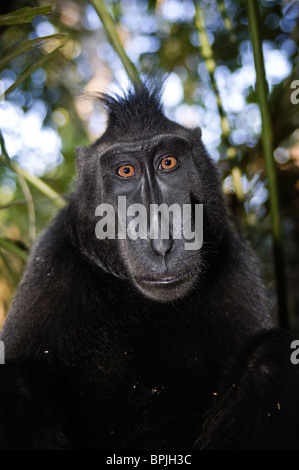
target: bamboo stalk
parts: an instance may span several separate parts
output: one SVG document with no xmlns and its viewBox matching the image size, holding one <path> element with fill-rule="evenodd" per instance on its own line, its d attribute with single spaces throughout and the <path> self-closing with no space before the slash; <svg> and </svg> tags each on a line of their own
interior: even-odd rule
<svg viewBox="0 0 299 470">
<path fill-rule="evenodd" d="M 135 85 L 141 86 L 142 83 L 137 70 L 134 64 L 130 60 L 127 55 L 122 44 L 121 43 L 113 20 L 109 13 L 108 13 L 102 0 L 90 0 L 95 9 L 102 23 L 107 35 L 109 41 L 118 55 L 131 82 Z"/>
<path fill-rule="evenodd" d="M 268 183 L 270 206 L 271 227 L 273 244 L 273 253 L 276 277 L 278 309 L 278 319 L 279 323 L 282 328 L 289 328 L 289 323 L 286 289 L 286 282 L 284 266 L 282 241 L 281 232 L 277 182 L 276 177 L 276 170 L 273 157 L 273 134 L 268 99 L 268 85 L 266 77 L 260 33 L 259 16 L 259 10 L 257 0 L 247 0 L 249 27 L 251 35 L 256 75 L 256 91 L 261 114 L 262 126 L 262 141 L 265 165 Z"/>
<path fill-rule="evenodd" d="M 21 173 L 17 173 L 17 177 L 26 201 L 28 212 L 28 238 L 31 245 L 34 241 L 36 237 L 36 221 L 35 210 L 33 201 L 31 193 L 28 185 L 25 179 Z"/>
<path fill-rule="evenodd" d="M 240 168 L 235 163 L 237 156 L 237 150 L 229 143 L 229 137 L 231 130 L 229 121 L 223 107 L 215 77 L 216 64 L 213 53 L 206 30 L 203 12 L 197 0 L 193 0 L 195 8 L 195 22 L 200 42 L 201 53 L 206 64 L 210 79 L 212 88 L 216 97 L 217 106 L 220 118 L 220 123 L 222 132 L 222 136 L 221 136 L 223 144 L 227 147 L 227 154 L 229 159 L 232 163 L 231 173 L 235 189 L 236 195 L 240 203 L 243 203 L 244 199 L 244 194 L 242 184 L 242 174 Z"/>
<path fill-rule="evenodd" d="M 225 3 L 224 0 L 217 0 L 218 6 L 218 8 L 221 14 L 225 28 L 229 34 L 230 33 L 231 33 L 233 28 L 231 19 L 227 16 L 226 11 Z"/>
</svg>

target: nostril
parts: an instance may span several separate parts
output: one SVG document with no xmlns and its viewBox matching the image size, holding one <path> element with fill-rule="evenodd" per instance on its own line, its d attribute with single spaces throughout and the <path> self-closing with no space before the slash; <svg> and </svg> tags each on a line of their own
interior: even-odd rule
<svg viewBox="0 0 299 470">
<path fill-rule="evenodd" d="M 173 245 L 173 240 L 169 239 L 153 239 L 155 240 L 151 240 L 151 244 L 153 251 L 164 258 L 166 255 L 171 249 Z"/>
</svg>

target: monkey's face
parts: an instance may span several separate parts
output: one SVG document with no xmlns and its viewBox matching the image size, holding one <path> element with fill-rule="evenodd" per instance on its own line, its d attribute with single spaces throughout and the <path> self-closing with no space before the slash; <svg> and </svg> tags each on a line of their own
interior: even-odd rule
<svg viewBox="0 0 299 470">
<path fill-rule="evenodd" d="M 131 280 L 138 289 L 148 298 L 162 302 L 172 302 L 185 296 L 195 283 L 206 264 L 202 252 L 202 246 L 205 236 L 205 228 L 203 224 L 203 214 L 205 202 L 205 190 L 198 166 L 194 160 L 194 150 L 187 138 L 179 135 L 159 135 L 149 139 L 132 143 L 118 143 L 103 150 L 99 147 L 97 151 L 97 163 L 95 173 L 100 201 L 96 209 L 95 231 L 98 245 L 105 254 L 106 264 L 109 264 L 109 270 L 120 276 Z"/>
</svg>

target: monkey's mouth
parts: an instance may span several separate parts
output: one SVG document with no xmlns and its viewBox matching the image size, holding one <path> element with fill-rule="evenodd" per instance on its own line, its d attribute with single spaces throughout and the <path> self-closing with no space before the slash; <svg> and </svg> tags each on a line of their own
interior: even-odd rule
<svg viewBox="0 0 299 470">
<path fill-rule="evenodd" d="M 187 276 L 182 276 L 174 277 L 176 276 L 172 276 L 170 277 L 164 277 L 157 279 L 143 278 L 139 277 L 136 281 L 136 282 L 147 285 L 157 286 L 157 287 L 161 285 L 169 285 L 176 284 L 182 282 L 187 279 Z"/>
<path fill-rule="evenodd" d="M 194 277 L 185 274 L 185 275 L 159 277 L 159 278 L 138 277 L 134 277 L 135 284 L 144 295 L 149 298 L 156 301 L 164 303 L 171 302 L 179 299 L 184 297 L 189 291 L 194 282 Z"/>
</svg>

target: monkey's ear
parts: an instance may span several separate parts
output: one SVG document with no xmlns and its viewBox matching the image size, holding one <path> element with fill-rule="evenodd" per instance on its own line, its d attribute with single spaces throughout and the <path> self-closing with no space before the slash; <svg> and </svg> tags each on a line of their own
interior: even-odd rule
<svg viewBox="0 0 299 470">
<path fill-rule="evenodd" d="M 201 139 L 202 133 L 202 131 L 200 127 L 195 127 L 197 128 L 192 129 L 192 136 L 196 139 Z"/>
<path fill-rule="evenodd" d="M 82 172 L 84 167 L 84 161 L 86 160 L 87 156 L 87 149 L 84 147 L 76 147 L 76 166 L 78 175 L 79 177 Z"/>
</svg>

